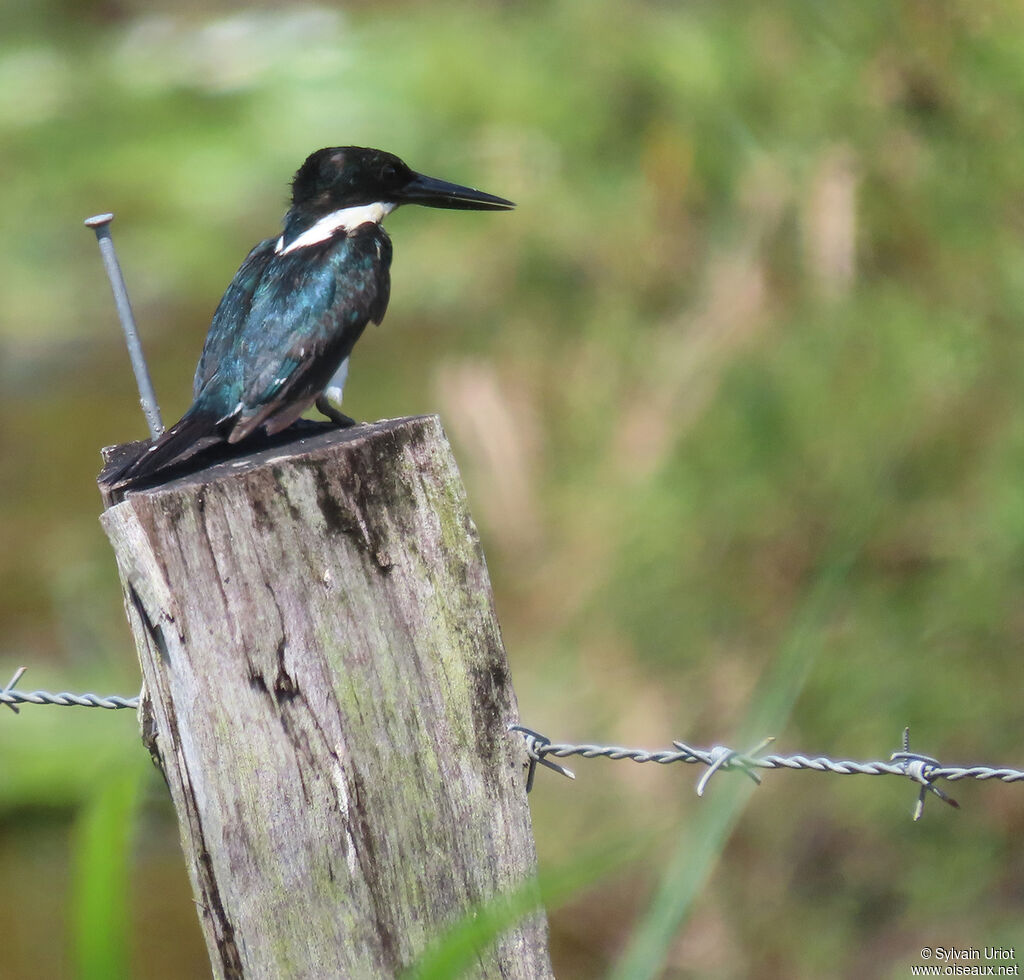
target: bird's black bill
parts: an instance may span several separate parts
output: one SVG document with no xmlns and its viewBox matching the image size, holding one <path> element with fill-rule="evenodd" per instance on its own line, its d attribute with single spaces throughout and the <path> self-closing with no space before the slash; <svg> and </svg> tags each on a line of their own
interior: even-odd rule
<svg viewBox="0 0 1024 980">
<path fill-rule="evenodd" d="M 404 186 L 398 196 L 400 203 L 412 203 L 435 208 L 467 210 L 508 210 L 516 207 L 513 202 L 475 189 L 419 174 L 416 174 L 412 180 Z"/>
</svg>

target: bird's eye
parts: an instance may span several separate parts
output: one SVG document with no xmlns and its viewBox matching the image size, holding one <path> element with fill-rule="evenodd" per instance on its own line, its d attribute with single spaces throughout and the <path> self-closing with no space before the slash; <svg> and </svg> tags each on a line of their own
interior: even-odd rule
<svg viewBox="0 0 1024 980">
<path fill-rule="evenodd" d="M 386 163 L 381 167 L 380 174 L 380 178 L 386 181 L 394 178 L 397 174 L 397 169 L 395 165 L 391 163 Z"/>
</svg>

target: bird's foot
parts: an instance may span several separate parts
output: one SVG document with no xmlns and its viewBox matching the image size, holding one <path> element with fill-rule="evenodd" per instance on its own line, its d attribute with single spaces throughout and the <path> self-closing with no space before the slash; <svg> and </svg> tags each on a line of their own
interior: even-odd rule
<svg viewBox="0 0 1024 980">
<path fill-rule="evenodd" d="M 322 395 L 315 400 L 315 406 L 318 411 L 341 428 L 346 428 L 361 424 L 352 418 L 334 408 L 326 396 Z"/>
</svg>

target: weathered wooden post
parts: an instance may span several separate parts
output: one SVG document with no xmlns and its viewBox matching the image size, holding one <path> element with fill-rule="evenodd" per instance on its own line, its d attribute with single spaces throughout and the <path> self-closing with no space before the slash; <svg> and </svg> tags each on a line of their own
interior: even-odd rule
<svg viewBox="0 0 1024 980">
<path fill-rule="evenodd" d="M 319 434 L 138 493 L 106 509 L 101 521 L 114 548 L 143 674 L 142 733 L 168 779 L 215 975 L 226 978 L 394 978 L 449 927 L 487 901 L 524 885 L 535 873 L 535 852 L 524 788 L 524 748 L 518 736 L 505 733 L 517 711 L 481 548 L 455 463 L 437 417 L 418 417 Z M 545 916 L 541 910 L 504 934 L 469 976 L 534 979 L 551 977 Z"/>
</svg>

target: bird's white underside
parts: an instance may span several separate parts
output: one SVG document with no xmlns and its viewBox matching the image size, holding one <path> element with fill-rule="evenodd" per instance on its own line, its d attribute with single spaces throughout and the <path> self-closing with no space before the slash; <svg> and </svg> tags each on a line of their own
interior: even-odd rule
<svg viewBox="0 0 1024 980">
<path fill-rule="evenodd" d="M 379 223 L 394 209 L 395 204 L 388 202 L 375 202 L 375 203 L 342 209 L 331 213 L 318 221 L 287 246 L 283 248 L 283 236 L 278 239 L 275 248 L 275 254 L 283 255 L 327 240 L 340 232 L 348 232 L 368 222 Z M 344 386 L 348 376 L 349 358 L 344 359 L 323 392 L 334 406 L 341 406 Z M 241 411 L 242 403 L 236 406 L 235 412 Z"/>
<path fill-rule="evenodd" d="M 349 364 L 349 359 L 347 356 L 337 370 L 325 389 L 324 393 L 333 406 L 339 407 L 342 403 L 343 389 L 348 376 Z"/>
</svg>

